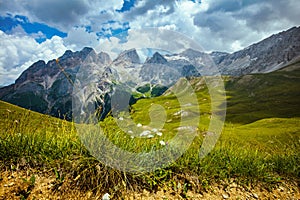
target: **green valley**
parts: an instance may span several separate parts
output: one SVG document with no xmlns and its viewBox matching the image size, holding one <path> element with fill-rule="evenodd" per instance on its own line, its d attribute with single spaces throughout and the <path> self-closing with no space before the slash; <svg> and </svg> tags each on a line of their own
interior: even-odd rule
<svg viewBox="0 0 300 200">
<path fill-rule="evenodd" d="M 295 188 L 294 192 L 299 195 L 300 175 L 300 90 L 300 71 L 299 62 L 281 70 L 266 74 L 254 74 L 237 77 L 223 77 L 225 85 L 227 100 L 227 113 L 223 131 L 214 149 L 203 160 L 198 157 L 199 149 L 207 131 L 210 118 L 210 96 L 202 78 L 194 78 L 190 81 L 196 93 L 200 109 L 200 121 L 195 138 L 186 152 L 169 166 L 150 173 L 138 174 L 127 174 L 106 166 L 102 164 L 89 153 L 78 137 L 74 123 L 31 111 L 0 101 L 0 167 L 2 172 L 27 172 L 23 177 L 34 176 L 46 176 L 53 177 L 51 184 L 51 192 L 63 194 L 62 188 L 70 188 L 95 194 L 101 194 L 108 192 L 115 198 L 123 196 L 126 191 L 146 191 L 155 192 L 161 190 L 171 190 L 183 198 L 191 198 L 188 192 L 203 192 L 208 191 L 218 185 L 225 190 L 233 182 L 245 188 L 259 186 L 271 191 L 283 184 L 288 184 Z M 167 142 L 177 133 L 181 117 L 177 114 L 181 109 L 179 103 L 175 95 L 167 91 L 161 96 L 150 98 L 141 99 L 132 105 L 130 116 L 117 116 L 125 118 L 131 117 L 136 124 L 148 125 L 151 120 L 151 108 L 155 115 L 155 105 L 165 109 L 166 116 L 166 122 L 161 130 L 162 135 L 151 138 L 138 138 L 132 137 L 120 129 L 112 116 L 108 116 L 100 124 L 106 135 L 115 145 L 132 152 L 148 151 L 154 148 L 163 148 L 160 141 Z M 27 185 L 17 191 L 20 198 L 25 198 L 36 195 L 37 187 L 33 181 L 33 187 L 25 181 Z M 188 110 L 193 114 L 199 115 L 191 105 Z M 7 193 L 1 192 L 5 195 L 13 195 Z"/>
</svg>

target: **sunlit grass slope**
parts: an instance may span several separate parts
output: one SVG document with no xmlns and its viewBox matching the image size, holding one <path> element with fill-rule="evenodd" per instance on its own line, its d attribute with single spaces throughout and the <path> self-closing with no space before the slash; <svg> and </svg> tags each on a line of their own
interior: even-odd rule
<svg viewBox="0 0 300 200">
<path fill-rule="evenodd" d="M 57 178 L 56 185 L 64 184 L 66 179 L 72 180 L 71 185 L 76 185 L 84 189 L 96 191 L 108 191 L 112 194 L 117 194 L 123 189 L 156 189 L 160 187 L 175 187 L 180 183 L 184 188 L 183 193 L 190 189 L 200 190 L 214 183 L 219 183 L 233 178 L 240 183 L 246 184 L 259 182 L 269 186 L 280 181 L 290 179 L 299 181 L 300 171 L 300 145 L 299 76 L 299 70 L 283 71 L 262 75 L 250 75 L 234 78 L 224 77 L 227 96 L 227 116 L 223 131 L 213 151 L 201 161 L 198 156 L 200 147 L 207 130 L 211 115 L 210 104 L 210 96 L 201 77 L 191 80 L 192 85 L 195 89 L 200 111 L 196 109 L 198 105 L 185 105 L 185 111 L 194 116 L 201 115 L 194 140 L 188 150 L 168 167 L 151 172 L 137 175 L 124 173 L 106 166 L 90 155 L 78 137 L 75 126 L 73 123 L 51 117 L 34 112 L 0 101 L 0 165 L 2 170 L 14 170 L 31 169 L 54 172 Z M 142 99 L 132 106 L 130 116 L 122 113 L 115 117 L 126 127 L 127 119 L 132 118 L 136 125 L 141 123 L 141 127 L 134 126 L 124 130 L 117 125 L 115 119 L 109 116 L 100 124 L 108 139 L 118 147 L 131 152 L 140 152 L 161 149 L 166 146 L 160 141 L 168 143 L 177 132 L 179 127 L 183 109 L 175 95 L 171 93 L 150 99 Z M 137 131 L 141 132 L 146 131 L 152 131 L 153 137 L 146 138 L 130 135 L 127 131 Z M 156 124 L 150 123 L 155 119 L 165 119 L 166 123 L 161 124 L 156 120 Z M 163 108 L 164 113 L 157 112 Z M 156 125 L 158 130 L 152 130 Z"/>
</svg>

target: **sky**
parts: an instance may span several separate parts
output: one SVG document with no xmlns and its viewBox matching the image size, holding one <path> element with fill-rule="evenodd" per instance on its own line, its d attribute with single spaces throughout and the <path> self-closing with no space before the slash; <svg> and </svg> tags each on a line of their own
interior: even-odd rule
<svg viewBox="0 0 300 200">
<path fill-rule="evenodd" d="M 20 74 L 36 61 L 41 60 L 47 61 L 61 56 L 68 49 L 76 52 L 86 46 L 95 48 L 100 46 L 100 51 L 110 51 L 121 43 L 126 44 L 126 38 L 135 37 L 136 41 L 143 43 L 146 36 L 135 34 L 135 30 L 139 30 L 151 27 L 174 31 L 178 32 L 192 39 L 203 47 L 204 52 L 217 51 L 233 52 L 244 48 L 271 35 L 295 26 L 299 26 L 300 12 L 300 0 L 294 0 L 99 0 L 95 1 L 90 0 L 0 0 L 0 86 L 12 84 Z M 168 41 L 172 41 L 171 36 Z"/>
</svg>

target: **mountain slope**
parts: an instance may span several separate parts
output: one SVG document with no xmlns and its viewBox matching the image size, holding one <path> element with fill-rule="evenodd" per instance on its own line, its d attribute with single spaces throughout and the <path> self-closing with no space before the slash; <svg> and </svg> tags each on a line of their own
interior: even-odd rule
<svg viewBox="0 0 300 200">
<path fill-rule="evenodd" d="M 106 103 L 114 93 L 114 87 L 120 85 L 125 97 L 135 91 L 140 98 L 146 95 L 141 93 L 137 89 L 148 84 L 155 85 L 149 88 L 156 88 L 155 94 L 162 94 L 165 89 L 173 85 L 182 77 L 195 77 L 209 75 L 213 74 L 210 67 L 213 60 L 223 75 L 238 76 L 246 74 L 261 73 L 265 73 L 281 69 L 287 69 L 286 67 L 297 61 L 300 57 L 300 27 L 295 27 L 272 36 L 243 50 L 230 54 L 222 52 L 213 52 L 209 54 L 191 49 L 187 49 L 182 52 L 169 55 L 163 55 L 157 52 L 147 59 L 143 64 L 136 50 L 132 49 L 122 52 L 116 59 L 112 61 L 109 55 L 103 52 L 98 54 L 91 48 L 86 48 L 77 52 L 67 51 L 57 60 L 52 60 L 46 63 L 45 61 L 39 61 L 35 63 L 22 73 L 18 79 L 12 85 L 0 88 L 0 99 L 32 110 L 58 117 L 72 119 L 72 98 L 73 86 L 75 79 L 79 86 L 77 93 L 79 94 L 83 93 L 81 101 L 91 105 L 97 102 L 97 106 L 101 105 L 104 109 Z M 92 83 L 95 85 L 91 88 L 87 87 Z M 109 112 L 110 107 L 107 107 L 105 113 Z M 248 84 L 252 84 L 251 80 Z"/>
<path fill-rule="evenodd" d="M 259 120 L 267 118 L 287 118 L 300 117 L 300 89 L 300 61 L 290 66 L 290 70 L 279 70 L 274 72 L 263 74 L 251 74 L 238 77 L 223 76 L 227 98 L 226 121 L 228 123 L 241 124 L 247 124 Z M 178 104 L 176 96 L 167 90 L 162 96 L 152 99 L 146 99 L 138 101 L 133 107 L 133 114 L 139 116 L 144 116 L 139 120 L 145 120 L 148 111 L 153 104 L 158 104 L 164 106 L 167 112 L 174 113 L 178 112 L 178 109 L 182 109 Z M 201 114 L 206 115 L 207 118 L 203 117 L 202 119 L 205 123 L 211 114 L 210 105 L 210 96 L 203 77 L 195 77 L 189 80 L 197 95 L 200 106 Z M 197 110 L 197 106 L 196 108 L 190 110 Z M 166 120 L 170 120 L 173 118 L 169 118 Z"/>
<path fill-rule="evenodd" d="M 227 119 L 236 123 L 249 123 L 264 118 L 279 117 L 283 118 L 300 117 L 300 89 L 300 67 L 289 71 L 277 71 L 265 74 L 254 74 L 228 78 L 225 86 L 228 98 L 227 111 Z M 300 64 L 298 61 L 298 67 Z"/>
<path fill-rule="evenodd" d="M 103 65 L 105 65 L 111 61 L 109 55 L 103 53 L 97 54 L 93 49 L 85 47 L 82 51 L 76 52 L 72 52 L 68 50 L 57 60 L 52 60 L 47 63 L 43 61 L 39 61 L 35 63 L 22 73 L 19 78 L 14 82 L 16 83 L 0 89 L 0 99 L 25 108 L 59 117 L 65 117 L 71 120 L 71 115 L 70 111 L 72 106 L 71 96 L 73 88 L 72 82 L 74 82 L 77 73 L 81 65 L 88 65 L 87 69 L 89 73 L 93 73 L 93 71 L 104 71 Z"/>
<path fill-rule="evenodd" d="M 187 189 L 189 197 L 193 198 L 191 190 L 202 194 L 194 198 L 222 199 L 226 193 L 231 197 L 246 198 L 256 195 L 260 197 L 276 196 L 285 199 L 291 199 L 299 196 L 299 128 L 299 118 L 286 119 L 278 118 L 263 119 L 250 124 L 242 125 L 232 123 L 228 119 L 219 141 L 211 153 L 200 161 L 198 157 L 199 148 L 205 133 L 202 124 L 207 125 L 206 113 L 201 112 L 205 121 L 201 120 L 196 138 L 188 150 L 177 160 L 167 167 L 145 174 L 137 174 L 126 173 L 126 176 L 120 176 L 120 171 L 108 167 L 101 162 L 92 157 L 80 140 L 73 123 L 68 122 L 23 109 L 13 105 L 0 101 L 0 155 L 2 186 L 0 196 L 12 199 L 18 199 L 24 195 L 29 198 L 39 198 L 43 196 L 51 198 L 69 198 L 98 197 L 108 191 L 117 198 L 128 198 L 128 187 L 139 194 L 132 198 L 141 198 L 140 191 L 147 191 L 142 198 L 151 195 L 150 200 L 155 194 L 159 199 L 167 196 L 171 198 L 186 198 L 181 196 L 182 190 L 174 189 L 174 182 L 183 185 L 189 182 Z M 122 149 L 133 149 L 129 152 L 144 152 L 148 149 L 154 150 L 168 147 L 170 137 L 176 130 L 178 115 L 172 115 L 173 121 L 166 123 L 161 135 L 153 138 L 133 138 L 118 127 L 115 120 L 110 117 L 101 122 L 108 139 Z M 140 100 L 136 105 L 133 119 L 146 125 L 148 113 L 147 107 L 154 103 L 159 103 L 163 106 L 171 105 L 176 97 L 161 96 L 157 98 Z M 206 104 L 200 90 L 198 90 L 199 101 L 200 105 Z M 169 196 L 162 191 L 156 191 L 163 186 L 166 191 L 171 191 L 173 195 Z M 166 141 L 166 146 L 161 145 L 159 141 Z M 242 120 L 248 109 L 240 116 Z M 117 159 L 121 155 L 115 154 L 113 158 Z M 111 189 L 111 185 L 117 185 L 116 189 Z M 98 194 L 92 194 L 90 190 L 94 190 Z M 289 107 L 289 103 L 281 106 Z M 207 190 L 208 185 L 213 190 Z M 203 166 L 199 170 L 199 163 Z"/>
<path fill-rule="evenodd" d="M 269 72 L 274 71 L 281 68 L 290 61 L 296 57 L 300 56 L 300 27 L 294 27 L 290 29 L 271 36 L 265 39 L 242 50 L 228 55 L 224 57 L 216 63 L 220 70 L 222 74 L 233 75 L 238 75 L 254 73 L 265 73 Z"/>
</svg>

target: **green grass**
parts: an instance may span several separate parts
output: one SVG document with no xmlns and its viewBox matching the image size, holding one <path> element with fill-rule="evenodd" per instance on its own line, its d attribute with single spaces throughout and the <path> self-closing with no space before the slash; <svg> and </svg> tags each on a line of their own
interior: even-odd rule
<svg viewBox="0 0 300 200">
<path fill-rule="evenodd" d="M 300 84 L 300 70 L 296 70 L 288 72 L 279 71 L 267 74 L 263 74 L 247 75 L 242 77 L 230 78 L 226 83 L 226 90 L 228 98 L 227 111 L 227 122 L 246 124 L 261 119 L 275 117 L 287 118 L 294 117 L 300 117 L 299 106 L 300 108 L 300 92 L 299 88 Z"/>
<path fill-rule="evenodd" d="M 186 152 L 175 161 L 165 168 L 142 174 L 128 174 L 106 166 L 93 157 L 79 139 L 75 124 L 20 108 L 4 102 L 0 101 L 0 168 L 8 170 L 26 169 L 31 168 L 42 171 L 51 171 L 57 178 L 56 185 L 64 184 L 66 179 L 72 180 L 71 184 L 85 190 L 100 191 L 105 191 L 116 196 L 124 189 L 140 190 L 144 189 L 155 190 L 159 188 L 169 188 L 176 189 L 181 184 L 185 192 L 190 189 L 198 191 L 206 188 L 215 183 L 223 183 L 233 178 L 238 182 L 246 185 L 259 183 L 271 187 L 283 180 L 296 180 L 299 184 L 300 170 L 300 122 L 299 99 L 299 71 L 294 72 L 277 72 L 265 75 L 250 75 L 240 78 L 233 78 L 225 77 L 228 106 L 226 122 L 221 136 L 212 152 L 203 159 L 199 159 L 199 149 L 204 138 L 203 134 L 207 131 L 211 115 L 209 90 L 203 85 L 196 85 L 202 80 L 198 79 L 190 80 L 195 90 L 201 112 L 197 111 L 198 105 L 186 105 L 184 110 L 189 112 L 192 117 L 200 114 L 200 122 L 196 121 L 198 125 L 194 140 Z M 101 123 L 101 127 L 108 139 L 115 145 L 127 151 L 137 153 L 163 149 L 160 140 L 168 142 L 176 135 L 181 119 L 177 113 L 182 109 L 178 100 L 174 94 L 170 94 L 148 99 L 142 99 L 132 106 L 130 115 L 135 124 L 140 123 L 146 127 L 159 127 L 163 135 L 145 139 L 145 138 L 132 137 L 126 132 L 129 130 L 143 132 L 142 128 L 131 126 L 129 116 L 124 113 L 118 114 L 124 118 L 120 123 L 129 129 L 124 131 L 116 123 L 115 119 L 109 116 Z M 87 135 L 88 139 L 93 140 L 95 135 Z M 160 124 L 161 119 L 165 119 L 166 123 Z M 94 140 L 96 145 L 99 140 Z"/>
</svg>

